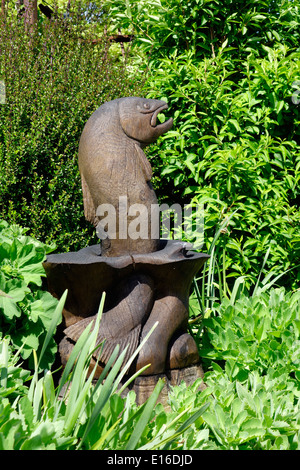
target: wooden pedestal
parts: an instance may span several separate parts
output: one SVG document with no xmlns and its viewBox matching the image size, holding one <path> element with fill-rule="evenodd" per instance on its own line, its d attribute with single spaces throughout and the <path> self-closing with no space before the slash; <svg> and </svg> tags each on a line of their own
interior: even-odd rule
<svg viewBox="0 0 300 470">
<path fill-rule="evenodd" d="M 172 386 L 180 385 L 182 381 L 186 383 L 187 386 L 192 385 L 199 377 L 204 378 L 204 374 L 201 364 L 192 365 L 192 366 L 179 369 L 168 370 L 166 373 L 147 376 L 138 376 L 130 385 L 130 387 L 122 392 L 122 397 L 126 396 L 130 389 L 136 393 L 136 403 L 139 405 L 143 404 L 151 395 L 159 379 L 163 379 L 165 381 L 165 385 L 162 390 L 157 401 L 157 402 L 162 403 L 166 410 L 169 410 L 168 399 L 170 390 Z M 201 391 L 207 387 L 205 385 L 202 381 L 198 389 Z"/>
</svg>

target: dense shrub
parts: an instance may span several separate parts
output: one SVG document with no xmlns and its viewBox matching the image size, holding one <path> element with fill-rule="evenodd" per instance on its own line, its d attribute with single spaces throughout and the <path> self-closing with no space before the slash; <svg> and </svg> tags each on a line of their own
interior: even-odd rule
<svg viewBox="0 0 300 470">
<path fill-rule="evenodd" d="M 300 149 L 297 125 L 298 119 L 297 110 L 291 99 L 292 85 L 299 74 L 299 53 L 290 55 L 284 45 L 269 51 L 266 58 L 249 57 L 245 67 L 247 75 L 236 83 L 229 78 L 225 79 L 227 72 L 227 60 L 220 55 L 218 59 L 222 74 L 216 73 L 216 63 L 206 62 L 206 79 L 203 81 L 203 69 L 197 69 L 193 63 L 187 64 L 182 57 L 177 59 L 176 66 L 169 75 L 176 99 L 182 110 L 177 112 L 176 129 L 168 134 L 163 143 L 165 149 L 161 155 L 165 165 L 161 173 L 168 183 L 175 180 L 177 200 L 191 198 L 196 202 L 205 204 L 205 214 L 206 246 L 210 245 L 217 227 L 231 217 L 217 246 L 220 258 L 226 250 L 228 273 L 232 276 L 246 275 L 251 283 L 255 280 L 262 264 L 263 257 L 270 246 L 271 251 L 266 268 L 279 272 L 297 266 L 299 262 L 300 213 L 299 209 Z M 289 284 L 300 280 L 295 270 L 284 281 Z M 191 104 L 187 111 L 182 111 L 187 101 Z M 181 81 L 178 76 L 183 74 L 181 67 L 186 71 Z M 165 65 L 171 67 L 170 61 L 166 58 Z"/>
<path fill-rule="evenodd" d="M 229 360 L 235 371 L 234 375 L 247 376 L 250 371 L 256 370 L 262 375 L 270 369 L 283 370 L 293 378 L 300 380 L 299 343 L 300 331 L 300 291 L 289 293 L 282 287 L 250 297 L 242 295 L 234 303 L 229 299 L 223 301 L 218 309 L 219 316 L 204 319 L 204 327 L 206 331 L 201 347 L 201 353 L 202 357 L 220 361 Z"/>
<path fill-rule="evenodd" d="M 300 248 L 299 180 L 300 176 L 300 143 L 298 93 L 298 81 L 300 77 L 299 27 L 299 2 L 250 1 L 246 3 L 223 0 L 208 2 L 204 0 L 187 2 L 158 0 L 149 2 L 138 0 L 130 3 L 107 0 L 115 25 L 136 32 L 136 54 L 140 56 L 139 67 L 146 63 L 149 73 L 146 88 L 149 97 L 166 97 L 174 120 L 173 129 L 159 140 L 158 144 L 150 149 L 149 156 L 155 169 L 156 190 L 161 199 L 182 204 L 191 201 L 205 205 L 205 249 L 210 246 L 216 231 L 223 223 L 223 236 L 219 238 L 216 248 L 219 259 L 226 257 L 227 277 L 246 276 L 248 287 L 255 282 L 267 249 L 272 247 L 265 268 L 265 273 L 272 269 L 274 273 L 293 268 L 281 281 L 288 286 L 297 286 L 300 272 L 295 269 L 299 262 Z"/>
<path fill-rule="evenodd" d="M 103 102 L 123 96 L 138 93 L 136 80 L 129 75 L 124 65 L 110 50 L 104 34 L 95 44 L 91 42 L 95 38 L 92 22 L 87 29 L 79 10 L 72 18 L 40 19 L 36 31 L 31 34 L 25 34 L 23 17 L 11 15 L 0 21 L 0 77 L 6 84 L 6 104 L 0 106 L 0 216 L 11 222 L 30 228 L 30 234 L 47 243 L 55 241 L 60 250 L 76 249 L 85 245 L 95 236 L 92 228 L 84 219 L 80 177 L 77 162 L 77 153 L 80 135 L 88 118 Z M 7 11 L 12 12 L 15 2 L 8 2 Z M 96 24 L 98 33 L 100 24 Z"/>
</svg>

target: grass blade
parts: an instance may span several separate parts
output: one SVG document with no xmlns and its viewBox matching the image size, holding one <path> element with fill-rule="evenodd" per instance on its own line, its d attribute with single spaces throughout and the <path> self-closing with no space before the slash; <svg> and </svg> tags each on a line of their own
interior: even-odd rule
<svg viewBox="0 0 300 470">
<path fill-rule="evenodd" d="M 256 291 L 256 295 L 258 295 L 263 292 L 264 292 L 271 287 L 272 287 L 272 285 L 276 283 L 276 281 L 286 274 L 288 272 L 292 270 L 300 267 L 300 264 L 292 268 L 290 268 L 282 273 L 276 276 L 272 281 L 268 282 L 272 274 L 273 273 L 269 273 L 263 281 L 262 283 L 263 285 L 262 287 L 258 287 Z M 252 295 L 253 297 L 254 295 L 254 291 Z"/>
<path fill-rule="evenodd" d="M 171 440 L 168 440 L 168 443 L 164 446 L 163 450 L 167 450 L 168 448 L 174 440 L 176 438 L 182 434 L 185 430 L 203 414 L 210 405 L 210 403 L 206 403 L 180 426 L 176 433 Z"/>
<path fill-rule="evenodd" d="M 89 335 L 90 331 L 92 325 L 90 323 L 81 335 L 80 337 L 76 343 L 71 353 L 63 372 L 57 391 L 57 396 L 59 395 L 63 387 L 69 380 L 69 376 L 78 357 L 82 348 L 86 341 Z"/>
<path fill-rule="evenodd" d="M 150 367 L 150 363 L 139 370 L 128 379 L 118 391 L 117 393 L 120 395 L 130 384 L 133 381 L 146 370 Z"/>
<path fill-rule="evenodd" d="M 253 292 L 253 296 L 255 296 L 258 288 L 261 276 L 265 265 L 269 256 L 270 251 L 271 247 L 269 247 L 265 255 L 262 266 L 259 273 L 255 286 Z"/>
<path fill-rule="evenodd" d="M 9 340 L 6 338 L 4 338 L 0 345 L 1 347 L 0 353 L 1 365 L 0 383 L 0 387 L 6 388 L 7 384 L 8 370 L 8 359 L 9 355 L 8 346 Z"/>
<path fill-rule="evenodd" d="M 79 444 L 78 450 L 84 442 L 90 430 L 94 424 L 101 411 L 108 400 L 113 391 L 113 383 L 120 369 L 124 359 L 126 352 L 127 347 L 120 355 L 112 368 L 105 381 L 103 385 L 101 385 L 100 393 L 96 402 L 93 408 L 93 410 L 89 420 L 85 429 L 84 434 Z"/>
<path fill-rule="evenodd" d="M 90 323 L 82 333 L 80 337 L 77 342 L 76 342 L 68 360 L 63 372 L 57 391 L 57 397 L 61 391 L 63 386 L 68 382 L 70 374 L 79 355 L 83 349 L 85 344 L 89 343 L 90 345 L 94 341 L 97 336 L 100 322 L 103 310 L 105 299 L 105 293 L 103 293 L 99 307 L 94 329 L 93 331 L 94 335 L 90 336 L 90 331 L 92 327 L 92 323 Z"/>
<path fill-rule="evenodd" d="M 46 335 L 42 348 L 38 362 L 38 367 L 40 363 L 49 343 L 53 336 L 55 330 L 59 322 L 62 318 L 62 313 L 66 299 L 68 292 L 67 290 L 66 290 L 59 301 L 54 313 L 51 323 Z"/>
<path fill-rule="evenodd" d="M 239 294 L 241 285 L 243 285 L 244 284 L 245 276 L 239 276 L 235 281 L 232 291 L 230 299 L 230 305 L 233 305 L 237 299 Z"/>
<path fill-rule="evenodd" d="M 81 416 L 84 412 L 86 408 L 93 399 L 93 397 L 96 393 L 97 389 L 102 386 L 101 384 L 104 377 L 106 376 L 107 372 L 115 361 L 118 355 L 119 346 L 117 346 L 113 352 L 104 370 L 93 389 L 91 395 L 87 401 L 86 406 L 83 406 L 86 398 L 90 389 L 91 385 L 97 366 L 97 362 L 96 362 L 93 370 L 85 384 L 83 388 L 80 392 L 75 403 L 75 408 L 73 411 L 69 421 L 69 431 L 71 431 L 73 426 L 75 426 L 76 421 L 79 421 Z"/>
<path fill-rule="evenodd" d="M 115 391 L 117 388 L 122 379 L 130 367 L 135 358 L 139 353 L 142 348 L 158 324 L 158 322 L 156 322 L 147 334 L 143 340 L 127 362 L 124 366 L 118 377 L 115 382 L 113 391 Z"/>
<path fill-rule="evenodd" d="M 28 393 L 28 398 L 32 401 L 34 398 L 34 390 L 37 385 L 38 381 L 39 365 L 46 350 L 49 343 L 53 336 L 55 329 L 59 322 L 62 317 L 62 310 L 63 310 L 68 291 L 66 290 L 59 301 L 57 306 L 54 312 L 52 320 L 49 328 L 46 335 L 39 358 L 37 359 L 36 351 L 33 349 L 33 355 L 35 367 L 34 375 L 33 376 Z"/>
<path fill-rule="evenodd" d="M 55 403 L 55 391 L 53 377 L 51 372 L 47 371 L 44 377 L 43 386 L 43 398 L 44 406 L 48 406 L 47 405 L 49 402 L 50 406 Z"/>
<path fill-rule="evenodd" d="M 153 440 L 148 442 L 143 446 L 137 449 L 140 450 L 154 450 L 159 448 L 165 450 L 169 447 L 174 440 L 178 437 L 195 421 L 203 414 L 208 407 L 210 403 L 205 403 L 202 407 L 186 420 L 184 422 L 177 430 L 167 437 L 161 440 L 160 438 L 165 434 L 168 429 L 172 428 L 181 417 L 189 411 L 192 406 L 191 405 L 179 414 L 170 422 L 162 428 L 162 429 Z"/>
<path fill-rule="evenodd" d="M 99 450 L 104 443 L 108 438 L 116 426 L 120 423 L 121 419 L 120 417 L 107 431 L 91 448 L 91 450 Z"/>
<path fill-rule="evenodd" d="M 163 380 L 160 378 L 155 387 L 153 392 L 150 397 L 147 401 L 139 420 L 136 425 L 130 438 L 126 446 L 125 450 L 135 450 L 139 440 L 144 430 L 150 419 L 153 409 L 158 398 L 165 384 Z"/>
<path fill-rule="evenodd" d="M 174 433 L 167 437 L 168 438 L 161 439 L 161 438 L 166 432 L 166 431 L 174 426 L 178 420 L 191 409 L 192 405 L 191 405 L 186 408 L 180 413 L 171 421 L 167 424 L 163 425 L 161 429 L 157 435 L 150 441 L 149 441 L 144 445 L 137 450 L 154 450 L 166 443 L 169 439 L 173 439 L 175 434 Z"/>
</svg>

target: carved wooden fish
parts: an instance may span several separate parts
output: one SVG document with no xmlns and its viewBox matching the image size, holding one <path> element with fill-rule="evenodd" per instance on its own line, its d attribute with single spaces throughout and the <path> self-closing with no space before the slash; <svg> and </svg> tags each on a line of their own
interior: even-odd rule
<svg viewBox="0 0 300 470">
<path fill-rule="evenodd" d="M 85 125 L 79 144 L 79 168 L 82 182 L 85 216 L 94 226 L 98 225 L 100 219 L 97 215 L 97 208 L 103 204 L 111 204 L 116 210 L 117 220 L 115 236 L 102 240 L 102 256 L 119 256 L 130 253 L 148 253 L 158 250 L 159 239 L 151 239 L 151 204 L 157 204 L 157 198 L 150 182 L 152 175 L 152 168 L 142 149 L 171 128 L 173 123 L 172 118 L 158 125 L 156 116 L 169 106 L 164 101 L 132 97 L 128 97 L 107 102 L 95 111 Z M 148 217 L 148 235 L 143 239 L 122 238 L 120 234 L 119 206 L 120 196 L 126 196 L 127 208 L 134 204 L 143 204 Z"/>
<path fill-rule="evenodd" d="M 117 344 L 122 352 L 127 347 L 124 364 L 142 340 L 156 324 L 155 330 L 141 350 L 132 367 L 134 372 L 150 364 L 146 374 L 162 374 L 166 368 L 180 368 L 198 362 L 199 358 L 196 342 L 187 333 L 189 289 L 193 278 L 204 262 L 203 255 L 187 253 L 185 243 L 174 241 L 163 250 L 157 233 L 157 239 L 151 233 L 151 206 L 158 203 L 151 184 L 152 168 L 142 149 L 171 128 L 174 120 L 170 119 L 161 124 L 157 124 L 157 115 L 168 107 L 164 101 L 131 97 L 119 99 L 106 103 L 96 110 L 87 122 L 82 134 L 79 147 L 79 166 L 82 182 L 85 216 L 94 226 L 98 226 L 100 219 L 99 207 L 109 203 L 116 210 L 117 222 L 114 238 L 109 230 L 108 237 L 101 240 L 101 252 L 89 258 L 90 249 L 81 253 L 63 255 L 62 269 L 52 256 L 54 272 L 53 279 L 61 286 L 66 282 L 72 286 L 71 304 L 75 305 L 78 321 L 68 326 L 64 331 L 65 336 L 59 346 L 62 363 L 65 364 L 73 347 L 88 324 L 95 325 L 94 304 L 88 296 L 99 297 L 104 289 L 108 288 L 108 302 L 102 315 L 96 345 L 104 344 L 93 357 L 99 360 L 96 376 L 101 372 Z M 126 197 L 127 209 L 134 204 L 143 205 L 148 218 L 146 238 L 134 239 L 121 233 L 120 197 Z M 130 219 L 126 212 L 126 224 L 129 229 Z M 82 300 L 76 302 L 77 296 Z M 90 317 L 89 310 L 93 312 Z"/>
<path fill-rule="evenodd" d="M 142 328 L 146 321 L 153 306 L 154 300 L 153 292 L 154 288 L 153 280 L 148 276 L 139 274 L 131 276 L 119 284 L 114 300 L 113 305 L 107 310 L 103 312 L 96 342 L 96 346 L 103 344 L 101 348 L 97 350 L 94 356 L 98 358 L 101 364 L 106 364 L 117 344 L 119 345 L 121 353 L 128 345 L 124 360 L 125 364 L 138 346 Z M 64 330 L 66 337 L 60 344 L 60 351 L 65 363 L 67 360 L 71 342 L 75 343 L 79 338 L 86 327 L 92 322 L 94 328 L 96 315 L 84 319 L 70 326 Z"/>
</svg>

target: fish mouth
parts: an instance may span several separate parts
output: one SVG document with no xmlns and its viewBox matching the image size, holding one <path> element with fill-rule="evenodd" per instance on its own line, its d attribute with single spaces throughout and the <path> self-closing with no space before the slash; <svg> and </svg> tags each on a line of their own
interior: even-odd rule
<svg viewBox="0 0 300 470">
<path fill-rule="evenodd" d="M 157 124 L 157 116 L 163 111 L 169 108 L 167 104 L 164 104 L 156 109 L 153 114 L 150 121 L 151 126 L 155 128 L 162 128 L 160 127 L 167 128 L 171 128 L 173 123 L 173 119 L 171 118 L 164 122 L 165 123 Z"/>
</svg>

